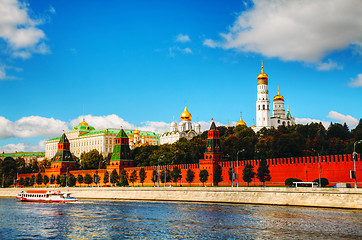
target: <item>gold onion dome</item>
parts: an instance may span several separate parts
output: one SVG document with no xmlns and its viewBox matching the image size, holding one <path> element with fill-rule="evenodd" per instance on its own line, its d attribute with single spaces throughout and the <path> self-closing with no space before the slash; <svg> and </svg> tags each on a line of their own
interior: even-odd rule
<svg viewBox="0 0 362 240">
<path fill-rule="evenodd" d="M 257 77 L 258 86 L 260 84 L 262 84 L 267 85 L 268 83 L 268 76 L 265 72 L 264 74 L 263 68 L 263 64 L 262 62 L 262 67 L 261 72 Z"/>
<path fill-rule="evenodd" d="M 134 132 L 134 135 L 139 135 L 140 133 L 140 132 L 137 128 Z"/>
<path fill-rule="evenodd" d="M 247 126 L 245 122 L 242 120 L 242 116 L 240 114 L 240 119 L 236 124 L 236 126 L 243 126 L 241 125 Z"/>
<path fill-rule="evenodd" d="M 184 110 L 181 114 L 180 116 L 181 120 L 190 120 L 192 119 L 192 115 L 188 112 L 187 107 L 185 104 L 185 108 Z"/>
<path fill-rule="evenodd" d="M 88 126 L 88 125 L 87 121 L 86 123 L 83 116 L 83 121 L 78 125 L 81 126 Z"/>
<path fill-rule="evenodd" d="M 273 99 L 273 101 L 280 101 L 278 100 L 284 101 L 284 97 L 283 96 L 279 94 L 279 85 L 278 88 L 278 93 Z"/>
</svg>

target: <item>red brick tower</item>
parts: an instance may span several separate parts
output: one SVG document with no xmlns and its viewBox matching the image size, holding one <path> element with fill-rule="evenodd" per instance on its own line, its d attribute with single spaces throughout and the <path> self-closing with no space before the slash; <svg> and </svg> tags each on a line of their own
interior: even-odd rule
<svg viewBox="0 0 362 240">
<path fill-rule="evenodd" d="M 114 147 L 112 157 L 110 161 L 110 165 L 107 166 L 107 171 L 111 172 L 115 169 L 117 171 L 118 175 L 123 168 L 127 167 L 132 167 L 133 165 L 133 160 L 131 160 L 131 157 L 129 145 L 129 139 L 122 127 L 120 131 L 117 135 L 114 140 Z"/>
<path fill-rule="evenodd" d="M 200 160 L 199 161 L 200 171 L 204 169 L 208 170 L 209 176 L 207 183 L 211 185 L 213 185 L 213 178 L 214 172 L 218 163 L 225 160 L 221 149 L 221 145 L 219 136 L 219 132 L 216 128 L 215 122 L 212 119 L 212 123 L 209 131 L 208 132 L 208 137 L 206 146 L 206 150 L 204 154 L 204 159 Z"/>
<path fill-rule="evenodd" d="M 46 173 L 49 174 L 60 175 L 65 173 L 76 168 L 76 163 L 73 159 L 72 155 L 70 151 L 70 144 L 64 132 L 58 144 L 58 150 L 54 157 L 52 159 L 51 164 L 51 168 L 46 170 Z"/>
</svg>

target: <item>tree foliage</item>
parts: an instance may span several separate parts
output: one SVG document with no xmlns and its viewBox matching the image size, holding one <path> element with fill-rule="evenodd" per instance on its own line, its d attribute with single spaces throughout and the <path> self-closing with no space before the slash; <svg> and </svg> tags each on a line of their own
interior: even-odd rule
<svg viewBox="0 0 362 240">
<path fill-rule="evenodd" d="M 255 176 L 255 172 L 253 170 L 253 166 L 251 164 L 247 164 L 243 170 L 243 181 L 248 183 L 248 187 L 251 181 L 252 183 L 252 180 Z"/>
<path fill-rule="evenodd" d="M 103 158 L 102 154 L 99 153 L 98 150 L 94 149 L 86 153 L 82 153 L 80 159 L 81 157 L 81 162 L 80 167 L 82 170 L 97 169 L 98 169 L 100 165 L 99 164 L 101 163 L 101 168 L 105 168 L 105 165 L 102 165 L 103 163 Z"/>
<path fill-rule="evenodd" d="M 82 184 L 84 181 L 83 175 L 79 174 L 77 177 L 77 182 L 80 184 Z"/>
<path fill-rule="evenodd" d="M 126 171 L 126 170 L 123 169 L 120 173 L 119 175 L 119 179 L 120 179 L 118 183 L 120 187 L 121 186 L 127 186 L 129 185 L 128 180 L 128 175 Z"/>
<path fill-rule="evenodd" d="M 177 186 L 177 182 L 181 179 L 182 175 L 181 174 L 181 169 L 180 169 L 177 166 L 173 167 L 173 168 L 171 172 L 171 176 L 172 182 L 176 183 L 176 187 Z"/>
<path fill-rule="evenodd" d="M 146 177 L 146 172 L 144 168 L 141 168 L 139 172 L 140 183 L 142 184 L 142 187 L 144 182 L 144 181 Z"/>
<path fill-rule="evenodd" d="M 116 170 L 115 169 L 111 172 L 110 181 L 113 185 L 119 181 L 119 176 Z"/>
<path fill-rule="evenodd" d="M 37 185 L 41 185 L 43 182 L 43 178 L 41 174 L 42 173 L 38 173 L 36 177 L 36 181 Z"/>
<path fill-rule="evenodd" d="M 202 169 L 204 170 L 201 170 L 199 174 L 199 179 L 201 183 L 202 181 L 204 187 L 204 184 L 208 179 L 209 175 L 208 171 L 206 169 Z"/>
<path fill-rule="evenodd" d="M 129 181 L 132 183 L 133 187 L 135 182 L 138 178 L 136 170 L 133 170 L 129 177 Z"/>
<path fill-rule="evenodd" d="M 190 169 L 188 169 L 187 172 L 186 180 L 190 185 L 190 187 L 192 182 L 193 182 L 195 175 L 194 171 L 193 171 Z"/>
<path fill-rule="evenodd" d="M 215 185 L 218 185 L 220 181 L 221 182 L 223 180 L 222 177 L 222 169 L 220 165 L 218 163 L 215 169 L 215 172 L 213 178 L 213 183 L 214 181 Z"/>
<path fill-rule="evenodd" d="M 107 184 L 109 181 L 109 174 L 107 170 L 104 174 L 103 181 L 104 184 Z"/>
<path fill-rule="evenodd" d="M 93 183 L 93 179 L 91 175 L 90 174 L 86 174 L 84 177 L 84 183 L 88 185 L 88 186 Z"/>
<path fill-rule="evenodd" d="M 269 166 L 267 163 L 266 159 L 261 159 L 259 163 L 259 166 L 257 170 L 257 177 L 259 180 L 261 182 L 265 184 L 266 181 L 270 181 L 271 179 L 270 173 Z"/>
</svg>

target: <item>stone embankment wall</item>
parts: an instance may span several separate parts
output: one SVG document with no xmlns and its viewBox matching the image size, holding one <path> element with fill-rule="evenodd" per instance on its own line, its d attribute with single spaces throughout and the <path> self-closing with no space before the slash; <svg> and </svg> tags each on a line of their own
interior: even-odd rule
<svg viewBox="0 0 362 240">
<path fill-rule="evenodd" d="M 98 188 L 57 188 L 62 191 L 70 191 L 74 197 L 81 199 L 102 199 L 125 200 L 160 201 L 206 202 L 217 203 L 256 204 L 281 205 L 299 206 L 320 207 L 343 208 L 362 209 L 362 189 L 352 189 L 342 188 L 338 189 L 312 188 L 282 188 L 242 187 L 238 188 L 224 187 L 168 187 L 153 188 L 149 187 L 103 188 Z M 14 197 L 22 190 L 30 190 L 31 188 L 24 189 L 16 188 L 7 188 L 5 189 L 0 189 L 0 197 Z M 44 188 L 44 190 L 49 190 L 49 188 Z"/>
</svg>

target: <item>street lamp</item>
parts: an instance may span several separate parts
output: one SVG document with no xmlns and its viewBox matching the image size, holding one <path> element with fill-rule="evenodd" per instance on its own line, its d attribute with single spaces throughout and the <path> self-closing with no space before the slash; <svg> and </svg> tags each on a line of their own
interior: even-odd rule
<svg viewBox="0 0 362 240">
<path fill-rule="evenodd" d="M 319 181 L 319 187 L 321 187 L 321 177 L 320 174 L 321 176 L 320 162 L 320 158 L 319 151 L 318 153 L 315 149 L 311 149 L 316 153 L 317 153 L 318 157 L 318 167 Z"/>
<path fill-rule="evenodd" d="M 237 152 L 237 188 L 239 185 L 239 178 L 238 167 L 239 169 L 238 162 L 238 156 L 240 152 L 244 152 L 246 150 L 244 149 L 240 150 Z"/>
<path fill-rule="evenodd" d="M 356 144 L 362 143 L 362 140 L 358 140 L 360 141 L 356 141 L 354 144 L 353 158 L 354 164 L 354 173 L 355 185 L 355 189 L 357 189 L 357 181 L 356 174 L 357 176 L 356 171 L 356 165 L 355 161 L 357 153 L 355 150 Z"/>
<path fill-rule="evenodd" d="M 66 180 L 66 186 L 64 187 L 68 187 L 67 183 L 68 177 L 68 168 L 70 167 L 67 167 L 67 171 Z"/>
<path fill-rule="evenodd" d="M 163 155 L 159 157 L 158 160 L 158 175 L 157 179 L 158 183 L 158 188 L 160 184 L 159 179 L 160 179 L 159 176 L 160 175 L 159 170 L 160 170 L 159 163 L 160 159 L 163 159 L 164 156 Z"/>
<path fill-rule="evenodd" d="M 231 174 L 231 185 L 233 188 L 234 174 L 234 164 L 233 163 L 232 158 L 229 154 L 225 155 L 229 158 L 231 158 L 232 171 Z"/>
</svg>

